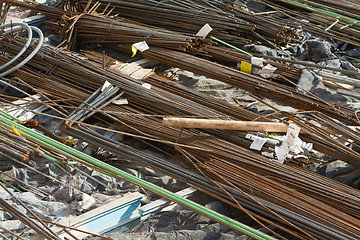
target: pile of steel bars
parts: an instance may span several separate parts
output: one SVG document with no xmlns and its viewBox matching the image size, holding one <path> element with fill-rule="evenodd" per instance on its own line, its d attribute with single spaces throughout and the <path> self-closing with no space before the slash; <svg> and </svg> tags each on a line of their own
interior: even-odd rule
<svg viewBox="0 0 360 240">
<path fill-rule="evenodd" d="M 293 88 L 277 84 L 269 80 L 247 74 L 242 72 L 207 60 L 169 49 L 157 47 L 151 47 L 150 49 L 142 53 L 146 57 L 168 65 L 176 66 L 193 72 L 219 80 L 257 95 L 288 105 L 297 109 L 306 110 L 315 110 L 323 112 L 330 116 L 351 124 L 356 125 L 358 122 L 353 111 L 349 109 L 333 105 L 312 95 L 306 95 L 295 90 Z M 92 27 L 93 32 L 92 36 L 101 35 L 102 28 L 96 25 L 97 21 L 94 21 Z M 113 19 L 111 24 L 108 20 L 103 20 L 109 23 L 108 24 L 113 25 L 120 24 L 119 20 Z M 122 42 L 123 34 L 120 35 L 114 34 L 117 42 Z M 82 15 L 77 15 L 76 19 L 74 23 L 76 25 L 82 19 Z M 96 19 L 107 19 L 106 16 L 97 16 Z M 76 31 L 82 32 L 81 26 L 77 26 Z M 130 45 L 125 45 L 123 49 L 131 49 Z"/>
<path fill-rule="evenodd" d="M 49 8 L 48 6 L 31 2 L 24 2 L 10 0 L 10 1 L 5 0 L 7 1 L 1 1 L 0 4 L 1 15 L 0 22 L 2 24 L 4 24 L 6 19 L 7 13 L 11 6 L 14 6 L 23 7 L 30 10 L 35 10 L 39 12 L 42 12 L 48 16 L 54 17 L 63 16 L 61 15 L 69 13 L 65 11 L 57 8 Z"/>
<path fill-rule="evenodd" d="M 251 56 L 245 54 L 235 50 L 227 48 L 216 46 L 205 45 L 201 48 L 212 57 L 215 61 L 223 63 L 229 65 L 229 64 L 233 66 L 244 61 L 250 63 L 251 63 Z M 296 83 L 300 78 L 302 70 L 298 68 L 289 66 L 285 64 L 274 61 L 268 60 L 263 62 L 264 65 L 269 64 L 272 66 L 276 67 L 276 69 L 273 73 L 280 77 L 276 78 L 280 80 L 282 76 Z M 262 68 L 261 67 L 254 65 L 251 67 L 260 70 Z M 256 71 L 252 71 L 253 75 Z"/>
<path fill-rule="evenodd" d="M 235 44 L 244 44 L 252 41 L 247 35 L 247 34 L 255 29 L 255 25 L 248 22 L 232 14 L 226 14 L 225 10 L 226 6 L 216 6 L 217 2 L 207 2 L 199 0 L 201 1 L 173 1 L 169 2 L 151 1 L 113 1 L 110 6 L 113 7 L 112 12 L 124 17 L 147 24 L 185 33 L 196 34 L 204 24 L 209 24 L 214 30 L 215 36 Z M 106 7 L 109 2 L 104 1 L 100 1 L 101 4 L 100 9 Z M 88 3 L 88 1 L 79 1 L 84 8 Z M 80 13 L 83 9 L 79 9 Z"/>
<path fill-rule="evenodd" d="M 23 68 L 14 73 L 13 76 L 21 77 L 27 82 L 43 92 L 76 105 L 85 100 L 90 94 L 86 94 L 94 91 L 106 81 L 110 82 L 125 92 L 125 96 L 129 101 L 131 105 L 125 106 L 110 105 L 102 110 L 119 130 L 127 131 L 139 137 L 151 138 L 153 142 L 160 141 L 174 146 L 182 153 L 194 161 L 198 166 L 208 172 L 206 176 L 217 179 L 225 184 L 229 181 L 240 190 L 251 193 L 260 198 L 266 198 L 269 202 L 278 203 L 272 196 L 276 194 L 280 199 L 283 194 L 274 190 L 269 193 L 266 189 L 277 186 L 289 192 L 292 204 L 297 205 L 294 201 L 309 199 L 309 203 L 302 205 L 301 209 L 291 209 L 299 214 L 332 228 L 337 225 L 342 226 L 350 231 L 338 230 L 345 234 L 353 235 L 357 231 L 354 224 L 358 221 L 335 210 L 330 210 L 335 214 L 341 214 L 332 221 L 327 220 L 329 213 L 322 217 L 309 213 L 310 205 L 315 199 L 346 213 L 357 217 L 359 213 L 358 191 L 333 181 L 326 179 L 306 170 L 272 162 L 260 155 L 231 143 L 227 139 L 238 136 L 225 131 L 215 131 L 183 130 L 179 138 L 179 129 L 161 127 L 161 118 L 155 116 L 167 114 L 176 115 L 214 117 L 230 117 L 210 108 L 176 95 L 160 88 L 147 89 L 141 86 L 142 82 L 122 75 L 114 71 L 103 69 L 102 65 L 91 61 L 83 56 L 66 51 L 58 52 L 54 55 L 54 48 L 44 46 L 39 54 Z M 232 173 L 225 179 L 219 179 L 219 174 L 215 174 L 223 164 L 227 165 L 226 170 Z M 258 176 L 250 185 L 238 184 L 237 180 L 254 175 Z M 71 101 L 68 94 L 61 96 L 62 92 L 57 90 L 67 88 L 71 91 L 73 85 L 77 85 L 78 89 L 72 93 Z M 17 49 L 16 44 L 4 43 L 10 53 L 15 54 Z M 265 188 L 258 184 L 258 181 L 272 182 L 269 177 L 275 182 Z M 59 80 L 57 89 L 50 90 L 48 83 Z M 164 166 L 160 167 L 152 166 L 159 171 L 165 171 Z M 252 185 L 260 187 L 257 191 L 252 191 Z M 348 218 L 352 220 L 350 225 L 345 220 L 337 221 Z M 238 168 L 244 168 L 249 175 L 242 175 L 246 173 Z M 288 206 L 285 201 L 280 204 L 284 207 Z M 232 163 L 236 164 L 237 168 L 230 167 Z M 39 77 L 33 79 L 30 73 Z M 137 156 L 133 155 L 132 158 L 135 162 Z M 35 80 L 41 78 L 41 83 Z M 82 128 L 80 133 L 86 130 Z M 294 191 L 298 193 L 290 195 Z M 198 159 L 202 164 L 196 162 Z M 305 193 L 308 197 L 301 195 Z M 22 74 L 26 72 L 30 75 Z"/>
<path fill-rule="evenodd" d="M 103 55 L 88 51 L 83 55 L 45 45 L 35 57 L 22 68 L 11 74 L 14 81 L 20 79 L 30 85 L 36 90 L 63 103 L 52 105 L 76 110 L 66 118 L 62 126 L 63 131 L 137 163 L 144 165 L 188 183 L 205 192 L 248 213 L 260 224 L 271 224 L 299 239 L 353 239 L 360 235 L 360 191 L 325 178 L 300 167 L 273 162 L 248 148 L 250 141 L 244 138 L 245 133 L 222 130 L 203 130 L 170 128 L 162 126 L 162 117 L 167 115 L 178 116 L 246 120 L 272 120 L 190 90 L 155 74 L 148 74 L 138 81 L 111 68 L 115 61 Z M 258 77 L 197 57 L 171 49 L 195 53 L 203 50 L 216 59 L 230 62 L 249 61 L 249 57 L 231 50 L 225 53 L 221 48 L 207 45 L 192 36 L 190 30 L 182 29 L 182 33 L 173 32 L 144 24 L 145 12 L 154 11 L 154 21 L 151 25 L 160 25 L 161 14 L 172 10 L 190 12 L 190 5 L 195 2 L 199 8 L 197 14 L 210 18 L 208 10 L 213 11 L 214 18 L 226 15 L 223 28 L 214 33 L 232 35 L 228 27 L 235 17 L 225 14 L 239 11 L 239 6 L 230 5 L 226 9 L 221 1 L 172 1 L 175 5 L 166 2 L 143 1 L 143 14 L 136 21 L 107 17 L 113 10 L 102 9 L 103 15 L 94 13 L 101 8 L 100 4 L 86 5 L 84 14 L 75 14 L 31 6 L 40 11 L 49 12 L 49 16 L 63 16 L 64 24 L 56 27 L 70 43 L 70 47 L 88 42 L 97 43 L 122 43 L 112 47 L 116 49 L 130 50 L 130 44 L 144 39 L 152 46 L 142 54 L 150 59 L 208 76 L 248 91 L 252 93 L 307 112 L 300 118 L 297 114 L 279 113 L 299 125 L 306 132 L 300 137 L 314 143 L 316 149 L 360 167 L 360 154 L 342 144 L 350 139 L 354 146 L 360 145 L 360 139 L 357 133 L 331 118 L 332 117 L 349 124 L 358 124 L 356 112 L 326 102 L 312 95 L 306 95 L 286 86 Z M 97 128 L 91 123 L 97 118 L 116 128 L 116 132 L 137 138 L 158 150 L 167 145 L 171 151 L 163 152 L 170 156 L 178 153 L 189 169 L 185 169 L 179 166 L 105 138 L 92 129 Z M 1 49 L 6 49 L 6 55 L 0 55 L 0 64 L 4 63 L 21 49 L 22 41 L 4 39 L 0 43 Z M 96 93 L 106 81 L 114 86 L 115 99 L 125 98 L 129 105 L 120 105 L 107 101 L 114 96 Z M 284 78 L 296 81 L 300 73 L 298 68 L 291 68 L 275 62 L 270 62 L 282 70 Z M 126 6 L 123 15 L 130 18 L 132 8 L 141 8 L 136 1 L 121 1 Z M 268 41 L 274 39 L 259 27 L 252 34 L 256 33 Z M 246 20 L 244 26 L 249 25 L 251 14 L 246 11 L 240 17 Z M 150 89 L 142 86 L 144 82 L 152 84 Z M 11 147 L 19 151 L 16 147 L 0 143 L 4 148 Z M 189 21 L 189 15 L 184 15 L 184 22 Z M 170 22 L 168 26 L 172 31 L 175 25 Z M 120 3 L 116 11 L 122 12 Z M 273 147 L 267 145 L 263 148 L 269 150 Z M 252 22 L 261 21 L 256 16 Z M 275 28 L 284 23 L 280 20 Z M 281 238 L 282 234 L 271 232 Z M 197 29 L 190 24 L 192 31 Z M 243 32 L 250 31 L 244 27 Z M 336 140 L 333 135 L 340 136 Z M 150 36 L 144 35 L 151 32 Z"/>
<path fill-rule="evenodd" d="M 308 10 L 318 11 L 325 15 L 326 14 L 330 15 L 332 13 L 336 13 L 340 15 L 337 17 L 341 17 L 341 15 L 346 16 L 350 18 L 355 18 L 359 19 L 360 17 L 359 12 L 360 8 L 357 1 L 353 0 L 342 0 L 338 1 L 330 0 L 311 0 L 313 1 L 305 0 L 295 0 L 291 1 L 285 0 L 276 0 L 279 2 L 283 1 L 282 2 L 298 7 L 302 8 L 306 8 Z M 323 11 L 321 12 L 321 10 L 325 10 Z"/>
<path fill-rule="evenodd" d="M 144 188 L 165 198 L 179 204 L 218 222 L 223 224 L 237 231 L 262 240 L 272 240 L 275 239 L 261 232 L 239 222 L 233 219 L 216 212 L 190 200 L 184 198 L 154 184 L 148 182 L 135 176 L 92 157 L 52 139 L 41 134 L 33 131 L 21 125 L 21 121 L 20 120 L 9 115 L 6 112 L 0 111 L 0 125 L 7 128 L 10 128 L 15 125 L 15 127 L 19 128 L 19 133 L 29 139 L 45 147 L 58 152 L 79 163 L 102 173 L 131 182 L 131 183 Z M 14 215 L 20 220 L 48 239 L 60 239 L 52 230 L 25 205 L 20 201 L 8 190 L 0 183 L 0 185 L 30 213 L 43 225 L 45 229 L 41 228 L 28 217 L 21 213 L 12 206 L 2 199 L 1 199 L 0 204 L 5 210 Z"/>
<path fill-rule="evenodd" d="M 231 43 L 235 45 L 242 45 L 253 42 L 259 41 L 267 45 L 277 44 L 282 45 L 292 41 L 299 41 L 296 32 L 297 25 L 290 26 L 287 20 L 279 18 L 277 19 L 267 18 L 266 16 L 257 14 L 249 10 L 246 5 L 239 2 L 213 0 L 209 1 L 199 0 L 193 0 L 181 1 L 177 0 L 169 2 L 165 2 L 156 0 L 147 0 L 137 1 L 133 0 L 111 1 L 106 0 L 101 2 L 105 7 L 109 2 L 114 8 L 113 13 L 144 23 L 169 29 L 195 34 L 201 27 L 207 23 L 214 29 L 214 36 Z M 80 1 L 84 7 L 89 1 Z"/>
<path fill-rule="evenodd" d="M 70 48 L 74 48 L 77 44 L 82 45 L 88 43 L 118 43 L 131 44 L 143 41 L 145 41 L 151 46 L 158 46 L 191 52 L 197 52 L 201 44 L 205 40 L 190 35 L 158 28 L 122 18 L 107 18 L 93 14 L 85 13 L 71 17 L 62 16 L 64 23 L 53 23 L 53 29 L 57 29 L 60 33 L 60 41 L 66 40 L 68 43 Z"/>
<path fill-rule="evenodd" d="M 116 18 L 121 19 L 124 17 L 130 20 L 134 20 L 141 23 L 187 34 L 194 35 L 207 23 L 213 28 L 213 35 L 222 40 L 238 46 L 259 41 L 268 46 L 281 45 L 286 45 L 287 43 L 299 41 L 299 37 L 296 32 L 297 25 L 290 26 L 288 21 L 280 18 L 274 19 L 268 18 L 264 16 L 256 15 L 248 10 L 245 5 L 235 6 L 216 0 L 210 2 L 201 0 L 195 1 L 172 1 L 168 3 L 157 1 L 132 1 L 99 1 L 91 7 L 91 1 L 77 2 L 69 9 L 74 9 L 74 11 L 65 12 L 60 10 L 53 11 L 48 15 L 61 17 L 65 13 L 71 17 L 78 12 L 96 13 L 95 10 L 104 15 L 116 14 Z M 43 5 L 36 7 L 36 4 L 25 3 L 14 0 L 4 0 L 4 2 L 14 5 L 36 10 L 46 14 L 51 9 Z M 68 22 L 69 18 L 63 20 Z"/>
<path fill-rule="evenodd" d="M 4 128 L 0 127 L 0 151 L 1 149 L 0 155 L 6 159 L 8 160 L 11 159 L 15 159 L 24 161 L 28 159 L 29 159 L 30 155 L 35 153 L 35 148 L 36 150 L 40 147 L 39 146 L 14 133 L 13 131 L 10 131 Z"/>
<path fill-rule="evenodd" d="M 331 104 L 313 95 L 306 95 L 290 87 L 278 84 L 269 80 L 259 77 L 247 74 L 235 69 L 194 56 L 188 54 L 157 47 L 154 47 L 145 52 L 141 53 L 146 58 L 170 65 L 174 66 L 206 76 L 245 90 L 256 95 L 261 96 L 292 107 L 296 109 L 309 110 L 314 110 L 322 112 L 329 116 L 354 125 L 358 124 L 354 111 L 348 108 Z M 123 50 L 127 50 L 129 46 L 117 46 Z"/>
<path fill-rule="evenodd" d="M 299 212 L 299 208 L 302 208 L 306 206 L 303 201 L 294 205 L 298 207 L 293 212 L 289 209 L 276 206 L 281 204 L 277 201 L 275 206 L 271 204 L 272 196 L 269 202 L 256 198 L 255 203 L 253 197 L 247 194 L 244 194 L 241 188 L 232 188 L 236 183 L 231 187 L 221 184 L 214 182 L 214 180 L 202 177 L 197 174 L 166 161 L 165 162 L 153 156 L 145 154 L 128 146 L 114 142 L 109 141 L 101 136 L 78 125 L 76 129 L 68 123 L 63 130 L 68 133 L 96 144 L 109 151 L 141 164 L 156 169 L 161 172 L 194 185 L 197 188 L 238 208 L 240 204 L 250 209 L 256 217 L 265 220 L 260 217 L 264 214 L 268 218 L 276 221 L 280 221 L 280 225 L 282 225 L 281 221 L 278 216 L 271 211 L 274 211 L 279 214 L 292 223 L 297 226 L 301 226 L 306 232 L 320 239 L 326 239 L 328 233 L 336 239 L 340 239 L 343 237 L 351 239 L 352 237 L 346 234 L 340 228 L 337 237 L 331 226 L 322 219 L 316 219 L 319 221 L 314 221 L 313 217 Z M 310 207 L 308 211 L 313 212 L 312 208 L 318 205 L 323 205 L 315 200 L 307 198 L 315 206 Z M 302 233 L 298 234 L 290 230 L 291 234 L 302 239 L 308 239 L 308 236 L 304 236 Z M 255 185 L 250 194 L 257 194 L 256 190 L 261 191 L 262 185 Z M 283 186 L 279 186 L 281 193 L 278 197 L 283 200 Z M 243 181 L 249 184 L 251 189 L 253 183 L 249 183 L 248 177 Z M 267 182 L 272 180 L 257 176 L 256 179 L 260 178 Z M 290 202 L 294 200 L 292 197 L 287 197 L 286 200 Z M 216 166 L 216 171 L 221 171 L 220 167 Z M 270 211 L 265 209 L 262 205 L 269 207 Z M 328 207 L 324 207 L 333 212 L 337 212 Z M 335 228 L 340 223 L 335 221 Z M 275 194 L 271 189 L 270 195 Z M 230 179 L 235 176 L 231 173 Z M 301 200 L 307 197 L 300 196 Z M 290 190 L 294 195 L 296 191 Z M 330 229 L 329 233 L 324 229 Z M 303 219 L 310 218 L 304 222 Z M 254 214 L 260 214 L 261 216 L 257 216 Z M 298 217 L 293 218 L 294 214 Z M 333 222 L 330 216 L 329 220 Z M 224 180 L 220 179 L 221 183 Z M 254 187 L 258 186 L 260 189 Z M 239 184 L 241 187 L 243 184 Z"/>
<path fill-rule="evenodd" d="M 352 44 L 359 45 L 358 39 L 359 35 L 358 16 L 355 5 L 350 5 L 346 11 L 333 2 L 323 1 L 319 3 L 312 1 L 295 1 L 287 0 L 271 1 L 263 0 L 259 1 L 269 7 L 269 15 L 247 7 L 244 3 L 215 0 L 210 1 L 196 0 L 163 2 L 155 0 L 144 0 L 140 1 L 130 0 L 114 1 L 104 0 L 98 2 L 93 6 L 100 11 L 114 14 L 146 24 L 188 34 L 193 35 L 206 23 L 210 24 L 214 30 L 213 35 L 234 45 L 241 46 L 249 43 L 258 41 L 265 45 L 273 47 L 301 41 L 296 29 L 301 29 Z M 60 10 L 51 11 L 42 5 L 23 3 L 13 0 L 6 0 L 2 2 L 18 6 L 22 6 L 60 17 L 64 12 Z M 79 11 L 91 10 L 88 0 L 75 3 L 72 9 Z M 293 5 L 307 10 L 300 11 L 291 7 Z M 347 6 L 348 2 L 345 1 L 341 6 Z"/>
<path fill-rule="evenodd" d="M 152 74 L 142 79 L 142 81 L 146 82 L 163 89 L 174 94 L 179 95 L 193 101 L 211 108 L 235 119 L 242 120 L 250 120 L 260 119 L 263 121 L 269 121 L 266 117 L 258 115 L 246 110 L 220 100 L 214 99 L 208 100 L 210 99 L 188 88 L 184 87 L 156 74 Z M 355 139 L 355 143 L 360 141 L 356 139 L 357 133 L 350 129 L 338 123 L 333 123 L 338 127 L 332 127 L 330 131 L 320 128 L 329 128 L 328 124 L 334 121 L 327 117 L 327 121 L 321 121 L 320 127 L 314 123 L 310 129 L 308 124 L 307 126 L 310 132 L 311 129 L 312 134 L 301 134 L 302 138 L 308 142 L 312 142 L 317 150 L 332 156 L 338 159 L 342 159 L 345 161 L 349 161 L 349 159 L 354 159 L 354 165 L 357 160 L 356 155 L 350 155 L 349 149 L 338 142 L 332 142 L 332 134 L 339 136 L 338 138 L 345 142 L 349 139 Z M 84 51 L 85 55 L 90 59 L 100 65 L 103 64 L 103 54 L 89 51 Z M 227 133 L 227 140 L 247 148 L 250 146 L 250 143 L 241 138 L 235 137 L 230 138 Z M 108 57 L 107 63 L 109 67 L 117 61 Z M 237 135 L 240 136 L 245 137 L 246 133 L 238 132 Z M 326 132 L 325 134 L 321 134 L 321 138 L 319 138 L 319 131 Z M 218 131 L 216 135 L 225 136 Z M 342 136 L 342 133 L 349 133 L 346 135 Z M 318 116 L 321 113 L 317 113 Z"/>
<path fill-rule="evenodd" d="M 245 90 L 255 95 L 259 95 L 283 104 L 302 110 L 314 110 L 323 112 L 330 116 L 354 125 L 359 124 L 353 111 L 344 107 L 340 108 L 339 106 L 333 105 L 312 95 L 306 95 L 297 91 L 290 87 L 284 86 L 262 78 L 247 74 L 242 72 L 207 60 L 169 49 L 157 47 L 151 47 L 150 49 L 142 53 L 146 57 L 168 65 L 176 66 L 196 73 L 216 79 Z M 96 16 L 91 25 L 93 34 L 90 36 L 102 36 L 102 28 L 96 24 L 102 19 L 109 25 L 121 24 L 121 21 L 115 19 L 111 20 L 104 16 Z M 75 16 L 73 25 L 80 24 L 82 17 L 91 15 L 84 14 Z M 119 34 L 111 33 L 116 37 L 116 41 L 121 43 L 125 33 Z M 79 25 L 76 28 L 76 32 L 82 32 L 82 28 L 88 27 Z M 131 50 L 130 45 L 125 45 L 125 49 Z M 70 28 L 71 33 L 75 28 Z M 63 31 L 68 31 L 65 27 Z M 132 32 L 128 28 L 129 34 Z M 88 21 L 86 25 L 90 24 Z M 158 28 L 156 32 L 160 30 Z M 174 44 L 180 47 L 180 45 Z"/>
<path fill-rule="evenodd" d="M 342 0 L 337 2 L 324 0 L 319 1 L 299 0 L 279 0 L 275 1 L 261 0 L 261 1 L 275 10 L 287 15 L 293 20 L 298 21 L 299 25 L 301 25 L 304 30 L 317 34 L 359 46 L 359 27 L 358 22 L 360 18 L 356 5 L 350 3 L 351 1 Z"/>
<path fill-rule="evenodd" d="M 258 1 L 268 6 L 268 10 L 263 12 L 247 7 L 247 5 L 238 2 L 214 0 L 210 1 L 195 0 L 165 2 L 153 0 L 152 1 L 146 0 L 141 1 L 129 0 L 115 1 L 103 0 L 102 2 L 105 7 L 109 3 L 115 7 L 113 12 L 128 18 L 155 26 L 159 26 L 169 29 L 181 29 L 180 31 L 194 34 L 206 23 L 213 24 L 214 28 L 218 29 L 223 33 L 220 35 L 215 35 L 236 45 L 242 45 L 247 43 L 259 41 L 268 46 L 274 46 L 285 45 L 292 42 L 298 42 L 299 38 L 296 29 L 301 29 L 335 39 L 350 43 L 355 45 L 359 45 L 359 30 L 358 21 L 360 17 L 358 14 L 358 7 L 351 1 L 342 1 L 338 3 L 334 1 L 284 0 L 272 1 L 264 0 Z M 227 29 L 222 26 L 218 26 L 219 20 L 223 23 L 233 22 L 231 26 L 238 23 L 246 23 L 250 26 L 255 26 L 249 31 L 237 31 L 238 24 L 232 30 Z M 238 39 L 231 39 L 239 35 L 248 41 L 238 41 Z M 85 0 L 80 2 L 83 7 L 87 5 L 89 1 Z M 183 16 L 185 12 L 189 15 L 187 17 Z M 144 14 L 134 14 L 140 11 Z M 209 20 L 209 12 L 211 12 L 211 16 Z M 293 21 L 289 21 L 286 17 L 291 19 Z"/>
</svg>

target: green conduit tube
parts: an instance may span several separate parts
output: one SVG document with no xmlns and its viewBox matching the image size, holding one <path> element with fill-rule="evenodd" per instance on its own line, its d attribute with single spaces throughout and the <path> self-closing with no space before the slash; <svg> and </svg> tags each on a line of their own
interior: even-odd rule
<svg viewBox="0 0 360 240">
<path fill-rule="evenodd" d="M 63 161 L 62 163 L 62 161 L 55 158 L 47 154 L 39 149 L 35 149 L 34 147 L 28 146 L 29 147 L 40 153 L 41 153 L 41 157 L 42 157 L 56 164 L 60 164 L 60 165 L 64 163 Z M 71 165 L 82 165 L 81 163 L 74 161 L 67 161 L 66 164 Z"/>
<path fill-rule="evenodd" d="M 15 190 L 21 193 L 23 192 L 11 184 L 7 182 L 7 181 L 2 178 L 0 178 L 0 181 L 8 185 Z"/>
<path fill-rule="evenodd" d="M 63 162 L 57 159 L 52 157 L 39 149 L 37 149 L 33 147 L 28 145 L 28 147 L 33 149 L 33 150 L 38 152 L 41 153 L 41 156 L 46 159 L 55 163 L 56 164 L 63 164 Z M 22 123 L 22 121 L 17 118 L 12 116 L 7 113 L 0 110 L 0 117 L 1 115 L 3 116 L 10 119 L 11 120 L 13 120 L 19 123 Z M 67 164 L 70 165 L 81 165 L 81 163 L 73 161 L 68 161 Z"/>
<path fill-rule="evenodd" d="M 181 197 L 169 191 L 158 186 L 143 180 L 128 173 L 81 152 L 41 134 L 31 130 L 19 124 L 12 121 L 13 120 L 21 121 L 0 110 L 0 120 L 4 123 L 0 123 L 1 124 L 11 129 L 13 124 L 22 135 L 42 145 L 64 154 L 69 155 L 75 159 L 78 158 L 94 165 L 117 176 L 122 179 L 151 191 L 167 199 L 177 203 L 189 209 L 199 213 L 209 218 L 240 232 L 259 240 L 272 240 L 276 239 L 272 237 L 237 221 L 218 213 L 192 201 Z"/>
<path fill-rule="evenodd" d="M 356 58 L 348 56 L 344 56 L 344 57 L 356 62 L 360 62 L 360 59 L 358 58 Z"/>
<path fill-rule="evenodd" d="M 215 37 L 211 36 L 210 37 L 210 38 L 223 44 L 238 51 L 240 51 L 240 52 L 245 54 L 249 56 L 253 56 L 253 55 L 245 51 L 234 46 L 219 39 Z"/>
</svg>

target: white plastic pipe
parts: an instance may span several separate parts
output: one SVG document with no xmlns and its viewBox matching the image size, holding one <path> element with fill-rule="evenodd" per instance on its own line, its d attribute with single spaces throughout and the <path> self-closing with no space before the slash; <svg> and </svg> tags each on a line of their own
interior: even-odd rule
<svg viewBox="0 0 360 240">
<path fill-rule="evenodd" d="M 14 62 L 26 51 L 28 47 L 27 43 L 32 40 L 32 32 L 33 30 L 38 33 L 39 37 L 38 43 L 34 50 L 22 61 L 10 69 L 2 73 L 0 73 L 0 77 L 3 77 L 15 71 L 20 68 L 33 58 L 40 49 L 43 43 L 44 37 L 42 31 L 38 28 L 33 26 L 29 27 L 26 23 L 11 23 L 9 24 L 5 24 L 0 26 L 0 30 L 4 28 L 10 27 L 16 25 L 22 26 L 22 27 L 18 27 L 14 29 L 10 29 L 6 31 L 3 35 L 7 35 L 11 33 L 11 32 L 15 32 L 20 31 L 24 26 L 24 28 L 28 30 L 28 38 L 26 43 L 22 50 L 10 61 L 1 67 L 0 71 L 1 70 L 9 66 Z"/>
</svg>

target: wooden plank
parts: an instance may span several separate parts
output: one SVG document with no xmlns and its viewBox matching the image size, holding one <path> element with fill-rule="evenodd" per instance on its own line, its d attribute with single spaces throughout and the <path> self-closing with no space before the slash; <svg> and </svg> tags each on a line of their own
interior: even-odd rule
<svg viewBox="0 0 360 240">
<path fill-rule="evenodd" d="M 288 128 L 288 125 L 283 123 L 269 122 L 263 122 L 241 121 L 230 120 L 214 119 L 205 119 L 183 118 L 168 117 L 163 119 L 163 123 L 162 121 L 163 126 L 175 127 L 188 128 L 197 128 L 220 129 L 232 130 L 249 131 L 259 131 L 280 132 L 287 132 Z"/>
</svg>

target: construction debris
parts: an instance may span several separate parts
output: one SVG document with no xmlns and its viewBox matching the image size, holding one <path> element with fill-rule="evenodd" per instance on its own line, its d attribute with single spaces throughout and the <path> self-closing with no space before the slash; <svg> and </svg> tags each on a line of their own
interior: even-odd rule
<svg viewBox="0 0 360 240">
<path fill-rule="evenodd" d="M 257 239 L 357 239 L 360 234 L 360 191 L 359 171 L 360 163 L 359 76 L 359 6 L 355 1 L 345 0 L 338 2 L 326 0 L 232 1 L 212 0 L 160 1 L 156 0 L 88 1 L 49 1 L 39 2 L 4 0 L 0 2 L 0 159 L 0 209 L 0 236 L 5 239 L 143 239 L 163 238 L 180 239 L 243 239 L 247 236 Z M 17 17 L 27 18 L 26 23 L 14 22 Z"/>
</svg>

